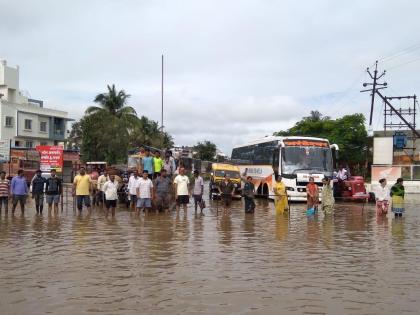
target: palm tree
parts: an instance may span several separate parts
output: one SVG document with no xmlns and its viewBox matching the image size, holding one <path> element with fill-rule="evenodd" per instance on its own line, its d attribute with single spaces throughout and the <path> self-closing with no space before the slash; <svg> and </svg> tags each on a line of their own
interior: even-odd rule
<svg viewBox="0 0 420 315">
<path fill-rule="evenodd" d="M 126 106 L 127 101 L 130 96 L 129 94 L 126 94 L 124 90 L 117 91 L 114 84 L 111 86 L 107 85 L 108 93 L 103 93 L 99 94 L 95 97 L 94 102 L 99 104 L 99 106 L 92 106 L 88 107 L 85 113 L 88 115 L 97 114 L 109 114 L 115 117 L 119 118 L 123 118 L 129 121 L 133 121 L 133 118 L 137 118 L 136 112 L 134 108 L 130 106 Z"/>
</svg>

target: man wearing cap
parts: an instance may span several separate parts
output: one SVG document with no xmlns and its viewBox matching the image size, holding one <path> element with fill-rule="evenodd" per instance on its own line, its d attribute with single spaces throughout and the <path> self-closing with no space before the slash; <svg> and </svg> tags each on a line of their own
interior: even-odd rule
<svg viewBox="0 0 420 315">
<path fill-rule="evenodd" d="M 46 182 L 46 178 L 42 177 L 42 171 L 37 169 L 35 177 L 32 180 L 32 197 L 35 201 L 35 205 L 37 214 L 42 214 L 43 209 L 44 193 L 44 187 Z"/>
</svg>

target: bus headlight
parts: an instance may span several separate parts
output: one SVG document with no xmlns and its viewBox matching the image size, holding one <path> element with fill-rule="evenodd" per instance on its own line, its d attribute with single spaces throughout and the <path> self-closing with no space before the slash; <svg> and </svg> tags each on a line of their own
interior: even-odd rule
<svg viewBox="0 0 420 315">
<path fill-rule="evenodd" d="M 296 190 L 292 187 L 286 187 L 286 190 L 289 191 L 293 191 Z"/>
<path fill-rule="evenodd" d="M 236 189 L 238 186 L 238 184 L 235 183 L 234 186 Z"/>
</svg>

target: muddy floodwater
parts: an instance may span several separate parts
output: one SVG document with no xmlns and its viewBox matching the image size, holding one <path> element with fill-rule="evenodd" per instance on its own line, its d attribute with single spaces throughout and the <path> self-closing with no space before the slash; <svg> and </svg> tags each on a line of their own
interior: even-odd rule
<svg viewBox="0 0 420 315">
<path fill-rule="evenodd" d="M 292 204 L 291 216 L 276 216 L 272 202 L 257 199 L 257 212 L 253 215 L 244 215 L 242 201 L 234 202 L 232 213 L 229 217 L 216 216 L 217 201 L 209 202 L 204 216 L 194 214 L 190 204 L 188 216 L 165 215 L 133 216 L 124 208 L 118 209 L 116 220 L 107 220 L 98 208 L 89 218 L 84 211 L 82 218 L 75 215 L 70 204 L 58 217 L 36 216 L 33 207 L 22 218 L 18 210 L 15 217 L 0 215 L 0 314 L 263 314 L 420 314 L 420 222 L 419 199 L 407 196 L 407 212 L 403 218 L 397 220 L 390 213 L 387 219 L 377 220 L 373 205 L 339 204 L 333 217 L 326 217 L 322 214 L 309 218 L 304 213 L 304 204 Z"/>
</svg>

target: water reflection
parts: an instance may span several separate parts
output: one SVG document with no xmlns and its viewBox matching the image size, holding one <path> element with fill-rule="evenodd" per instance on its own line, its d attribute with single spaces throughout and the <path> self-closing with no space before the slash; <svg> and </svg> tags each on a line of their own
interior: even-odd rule
<svg viewBox="0 0 420 315">
<path fill-rule="evenodd" d="M 291 214 L 276 215 L 272 202 L 258 199 L 256 215 L 245 214 L 242 201 L 234 201 L 230 216 L 217 215 L 217 202 L 207 201 L 204 216 L 191 210 L 188 215 L 172 213 L 168 215 L 151 213 L 147 216 L 133 216 L 124 208 L 118 209 L 116 219 L 106 219 L 100 208 L 80 216 L 67 209 L 58 216 L 36 216 L 30 207 L 24 216 L 0 216 L 0 255 L 1 259 L 0 314 L 70 314 L 83 313 L 114 314 L 273 314 L 286 313 L 381 314 L 418 313 L 420 289 L 415 281 L 420 275 L 417 264 L 420 241 L 418 236 L 420 216 L 415 207 L 408 207 L 404 217 L 377 218 L 373 205 L 337 204 L 334 215 L 319 214 L 307 218 L 304 203 L 292 204 Z"/>
</svg>

